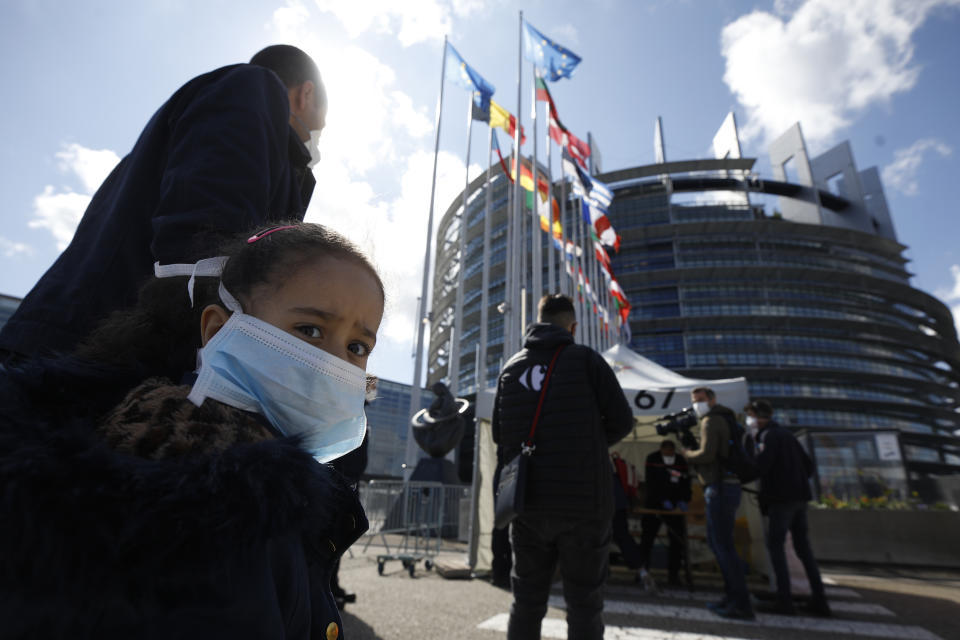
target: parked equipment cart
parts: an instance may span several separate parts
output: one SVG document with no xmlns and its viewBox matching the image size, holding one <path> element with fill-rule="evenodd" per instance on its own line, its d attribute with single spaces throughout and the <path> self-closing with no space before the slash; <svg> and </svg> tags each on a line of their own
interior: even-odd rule
<svg viewBox="0 0 960 640">
<path fill-rule="evenodd" d="M 360 487 L 360 499 L 365 509 L 369 525 L 364 553 L 375 538 L 379 537 L 385 549 L 384 553 L 377 555 L 378 573 L 382 575 L 387 560 L 400 560 L 410 576 L 414 577 L 417 562 L 423 560 L 425 569 L 429 571 L 433 566 L 433 558 L 439 553 L 442 537 L 455 535 L 458 524 L 460 499 L 469 488 L 461 485 L 446 485 L 436 482 L 373 481 Z"/>
</svg>

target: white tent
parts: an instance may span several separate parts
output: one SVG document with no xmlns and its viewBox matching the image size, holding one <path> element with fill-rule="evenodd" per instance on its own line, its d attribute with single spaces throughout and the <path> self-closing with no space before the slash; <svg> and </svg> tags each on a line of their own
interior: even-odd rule
<svg viewBox="0 0 960 640">
<path fill-rule="evenodd" d="M 690 390 L 702 386 L 710 387 L 717 393 L 717 402 L 739 412 L 749 399 L 746 380 L 742 377 L 712 380 L 687 378 L 638 354 L 621 343 L 603 352 L 604 358 L 613 369 L 631 405 L 635 416 L 654 418 L 678 411 L 691 405 Z"/>
</svg>

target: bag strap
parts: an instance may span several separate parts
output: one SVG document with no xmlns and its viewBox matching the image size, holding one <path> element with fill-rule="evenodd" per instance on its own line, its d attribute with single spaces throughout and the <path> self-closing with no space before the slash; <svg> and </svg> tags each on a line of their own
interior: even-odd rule
<svg viewBox="0 0 960 640">
<path fill-rule="evenodd" d="M 537 407 L 533 420 L 530 432 L 526 442 L 521 445 L 521 450 L 523 454 L 528 456 L 532 454 L 535 448 L 533 441 L 535 433 L 539 420 L 547 389 L 554 367 L 562 350 L 568 345 L 564 344 L 558 347 L 553 356 L 548 368 L 542 385 Z"/>
</svg>

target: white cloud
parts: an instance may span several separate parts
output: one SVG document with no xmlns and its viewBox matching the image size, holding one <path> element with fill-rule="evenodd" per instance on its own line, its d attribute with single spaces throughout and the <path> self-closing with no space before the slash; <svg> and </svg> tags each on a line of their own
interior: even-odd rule
<svg viewBox="0 0 960 640">
<path fill-rule="evenodd" d="M 926 138 L 917 141 L 909 147 L 897 150 L 894 154 L 894 161 L 883 169 L 882 175 L 884 184 L 909 196 L 915 195 L 918 191 L 917 173 L 925 155 L 928 151 L 933 151 L 945 157 L 952 153 L 952 148 L 938 139 Z"/>
<path fill-rule="evenodd" d="M 0 236 L 0 254 L 8 258 L 15 257 L 19 255 L 33 255 L 33 249 L 28 245 L 21 243 L 14 242 L 4 237 Z"/>
<path fill-rule="evenodd" d="M 481 0 L 454 0 L 450 2 L 439 0 L 408 0 L 402 3 L 391 0 L 366 0 L 362 2 L 345 2 L 341 0 L 314 0 L 317 7 L 322 13 L 331 13 L 341 22 L 350 38 L 355 38 L 368 31 L 376 33 L 394 35 L 405 48 L 421 42 L 440 41 L 451 31 L 453 17 L 466 18 L 485 9 L 485 3 Z"/>
<path fill-rule="evenodd" d="M 433 160 L 432 144 L 433 119 L 396 86 L 396 75 L 392 68 L 358 46 L 318 39 L 310 28 L 311 14 L 295 0 L 275 14 L 269 26 L 279 40 L 299 46 L 319 62 L 330 101 L 327 124 L 321 139 L 322 160 L 314 170 L 318 181 L 305 219 L 333 227 L 358 244 L 377 264 L 387 291 L 387 306 L 379 335 L 381 344 L 375 350 L 370 365 L 377 372 L 394 369 L 409 355 L 410 343 L 414 333 L 417 299 L 420 294 Z M 405 5 L 384 4 L 381 18 L 374 18 L 380 5 L 363 3 L 363 12 L 345 4 L 318 4 L 322 9 L 336 12 L 350 32 L 384 29 L 399 21 L 397 14 L 414 11 Z M 442 151 L 438 158 L 434 227 L 463 186 L 465 169 L 462 157 Z M 350 66 L 323 63 L 350 58 Z M 471 164 L 471 179 L 480 173 L 480 167 Z M 465 5 L 458 10 L 471 11 L 476 9 Z M 401 375 L 409 376 L 405 364 Z"/>
<path fill-rule="evenodd" d="M 950 270 L 953 281 L 952 289 L 938 290 L 935 294 L 947 303 L 953 315 L 958 334 L 960 334 L 960 265 L 955 264 L 951 266 Z"/>
<path fill-rule="evenodd" d="M 723 28 L 721 39 L 722 53 L 726 60 L 725 82 L 748 114 L 743 133 L 745 139 L 764 137 L 768 140 L 779 135 L 795 122 L 801 121 L 808 141 L 814 149 L 828 143 L 862 111 L 873 105 L 886 103 L 894 94 L 912 89 L 921 71 L 913 62 L 913 34 L 935 8 L 946 6 L 960 6 L 960 0 L 852 0 L 845 2 L 830 0 L 808 0 L 801 5 L 794 1 L 776 2 L 776 9 L 780 16 L 756 10 Z"/>
<path fill-rule="evenodd" d="M 72 174 L 79 181 L 82 188 L 79 193 L 67 187 L 57 191 L 53 185 L 46 185 L 42 193 L 34 197 L 34 217 L 27 225 L 32 228 L 46 228 L 54 237 L 58 250 L 64 250 L 71 240 L 78 224 L 95 191 L 120 160 L 119 156 L 113 151 L 104 149 L 99 150 L 89 149 L 73 142 L 55 154 L 59 170 L 65 174 Z"/>
</svg>

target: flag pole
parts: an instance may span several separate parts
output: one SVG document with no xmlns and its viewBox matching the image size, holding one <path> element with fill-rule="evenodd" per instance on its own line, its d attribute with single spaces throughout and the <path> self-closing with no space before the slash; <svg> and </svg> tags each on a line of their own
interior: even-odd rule
<svg viewBox="0 0 960 640">
<path fill-rule="evenodd" d="M 487 358 L 488 320 L 490 260 L 491 206 L 492 199 L 491 188 L 492 146 L 493 127 L 488 125 L 488 166 L 486 172 L 484 225 L 483 229 L 482 270 L 479 345 L 480 349 L 478 370 L 474 373 L 478 399 L 480 393 L 487 388 Z"/>
<path fill-rule="evenodd" d="M 587 344 L 587 339 L 586 324 L 583 312 L 582 296 L 583 288 L 579 286 L 581 277 L 578 252 L 578 240 L 579 230 L 576 220 L 576 212 L 582 206 L 579 196 L 576 200 L 576 206 L 573 211 L 574 215 L 572 222 L 572 240 L 573 250 L 571 255 L 573 278 L 573 296 L 577 310 L 577 316 L 580 327 L 580 344 Z"/>
<path fill-rule="evenodd" d="M 523 202 L 521 191 L 521 163 L 522 95 L 523 25 L 523 10 L 519 14 L 518 37 L 518 67 L 516 125 L 514 136 L 514 154 L 515 166 L 514 195 L 514 227 L 516 231 L 514 241 L 515 245 L 512 253 L 515 267 L 511 292 L 511 306 L 515 311 L 511 320 L 511 343 L 505 343 L 504 356 L 508 357 L 514 351 L 520 348 L 524 328 L 520 324 L 520 311 L 521 303 L 520 296 L 521 282 L 524 275 L 521 270 L 522 234 Z"/>
<path fill-rule="evenodd" d="M 547 215 L 548 223 L 547 240 L 548 280 L 546 288 L 547 293 L 551 294 L 559 292 L 559 287 L 555 287 L 556 280 L 555 275 L 554 242 L 555 242 L 554 233 L 553 206 L 554 200 L 552 176 L 552 155 L 551 140 L 549 134 L 549 120 L 546 131 L 547 179 Z"/>
<path fill-rule="evenodd" d="M 431 316 L 427 302 L 428 296 L 429 273 L 437 168 L 443 99 L 445 72 L 447 53 L 447 36 L 444 40 L 441 73 L 441 81 L 435 116 L 435 144 L 431 191 L 427 226 L 420 308 L 421 312 L 416 319 L 417 329 L 416 351 L 409 410 L 408 414 L 410 418 L 420 409 L 421 399 L 421 376 L 425 327 Z M 405 481 L 409 479 L 417 459 L 417 445 L 413 435 L 413 425 L 408 423 L 404 476 Z"/>
<path fill-rule="evenodd" d="M 459 390 L 460 356 L 460 351 L 462 327 L 462 316 L 466 243 L 465 239 L 468 221 L 469 173 L 469 168 L 472 134 L 473 112 L 473 93 L 469 93 L 467 104 L 467 140 L 465 160 L 465 185 L 462 197 L 462 209 L 459 221 L 458 238 L 458 265 L 457 286 L 455 298 L 454 336 L 448 369 L 450 379 L 449 390 L 455 398 Z"/>
<path fill-rule="evenodd" d="M 569 278 L 570 274 L 567 271 L 568 262 L 567 249 L 567 232 L 570 228 L 568 222 L 568 214 L 569 204 L 567 201 L 567 182 L 564 175 L 561 184 L 561 205 L 560 209 L 561 227 L 561 242 L 562 246 L 561 255 L 563 273 L 560 274 L 560 279 L 562 283 L 561 290 L 572 297 L 572 291 Z M 572 262 L 571 260 L 570 268 L 572 273 Z M 568 278 L 563 278 L 565 274 Z M 561 168 L 561 174 L 563 173 Z"/>
<path fill-rule="evenodd" d="M 539 212 L 538 163 L 537 103 L 536 98 L 536 66 L 532 63 L 532 87 L 533 91 L 531 105 L 533 148 L 532 172 L 533 180 L 533 204 L 531 232 L 532 266 L 532 294 L 530 298 L 531 305 L 536 306 L 543 292 L 542 281 L 542 234 L 540 230 Z"/>
</svg>

